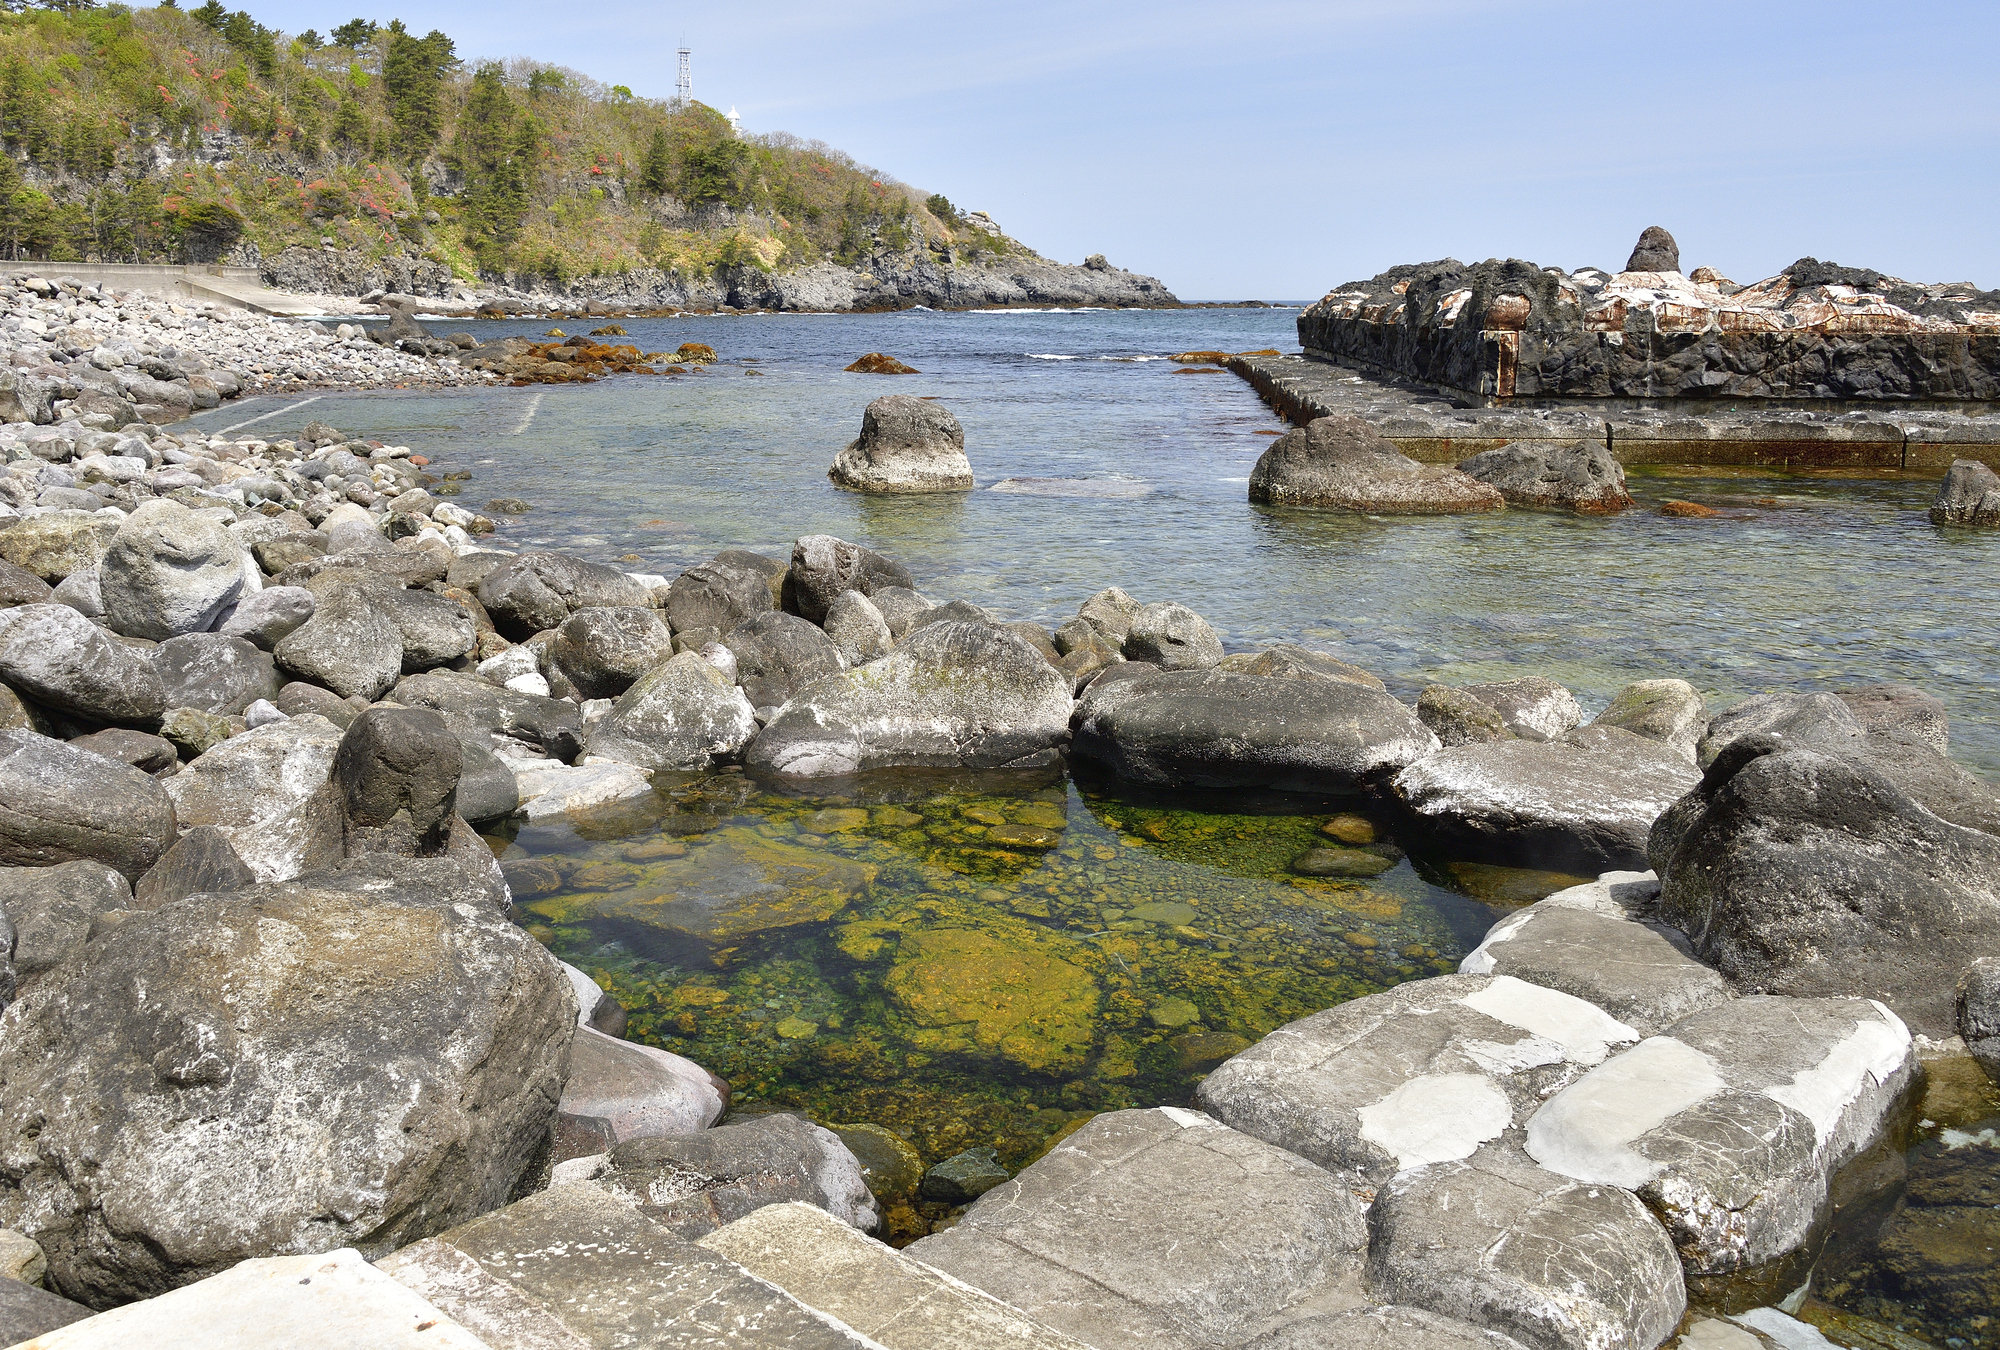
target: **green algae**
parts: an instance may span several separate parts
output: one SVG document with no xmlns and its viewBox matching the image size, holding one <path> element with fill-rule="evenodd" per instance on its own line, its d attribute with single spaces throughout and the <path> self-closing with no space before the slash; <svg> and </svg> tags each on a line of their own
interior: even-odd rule
<svg viewBox="0 0 2000 1350">
<path fill-rule="evenodd" d="M 1125 800 L 1048 774 L 895 780 L 818 795 L 772 790 L 738 772 L 664 781 L 655 802 L 627 809 L 628 828 L 528 826 L 507 852 L 506 867 L 532 884 L 517 901 L 538 937 L 593 976 L 629 1010 L 628 1036 L 686 1055 L 731 1081 L 738 1109 L 798 1109 L 821 1121 L 865 1124 L 892 1132 L 928 1164 L 980 1147 L 1018 1168 L 1094 1111 L 1189 1102 L 1202 1074 L 1283 1023 L 1398 982 L 1449 971 L 1496 914 L 1422 879 L 1390 844 L 1362 843 L 1387 870 L 1370 877 L 1301 877 L 1289 869 L 1296 858 L 1334 842 L 1323 830 L 1345 804 L 1156 803 Z M 898 1199 L 897 1233 L 920 1235 L 927 1201 Z M 1340 843 L 1387 831 L 1350 811 L 1340 815 Z"/>
</svg>

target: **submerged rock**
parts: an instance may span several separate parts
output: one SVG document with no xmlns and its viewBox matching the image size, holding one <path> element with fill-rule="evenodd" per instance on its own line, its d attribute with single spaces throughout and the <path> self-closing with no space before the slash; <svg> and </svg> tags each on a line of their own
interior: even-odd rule
<svg viewBox="0 0 2000 1350">
<path fill-rule="evenodd" d="M 1436 739 L 1407 708 L 1380 690 L 1338 679 L 1280 679 L 1223 671 L 1154 671 L 1121 665 L 1092 684 L 1077 707 L 1075 753 L 1127 781 L 1166 787 L 1251 787 L 1315 793 L 1353 793 L 1375 784 L 1438 748 Z"/>
<path fill-rule="evenodd" d="M 1320 418 L 1279 438 L 1260 457 L 1250 476 L 1249 500 L 1266 505 L 1327 507 L 1371 514 L 1436 514 L 1500 509 L 1505 503 L 1500 491 L 1452 468 L 1422 464 L 1405 456 L 1363 420 L 1346 415 Z"/>
<path fill-rule="evenodd" d="M 943 621 L 920 628 L 888 657 L 818 681 L 799 692 L 751 745 L 747 759 L 751 769 L 791 776 L 835 776 L 888 767 L 977 768 L 1030 767 L 1054 763 L 1067 736 L 1072 703 L 1068 681 L 1019 636 L 983 624 Z"/>
<path fill-rule="evenodd" d="M 0 1222 L 42 1241 L 55 1287 L 94 1306 L 154 1295 L 252 1257 L 354 1246 L 379 1254 L 506 1202 L 544 1156 L 576 1018 L 573 997 L 556 961 L 505 916 L 359 879 L 352 890 L 333 878 L 192 898 L 126 919 L 9 1012 L 10 1033 L 0 1045 L 0 1149 L 23 1162 L 0 1183 Z"/>
<path fill-rule="evenodd" d="M 930 1053 L 998 1056 L 1036 1073 L 1062 1074 L 1079 1068 L 1095 1042 L 1100 995 L 1095 979 L 1028 924 L 1015 924 L 1000 935 L 975 929 L 939 928 L 904 932 L 884 988 L 898 1009 L 916 1023 L 910 1041 Z"/>
<path fill-rule="evenodd" d="M 971 468 L 964 451 L 964 434 L 955 416 L 940 404 L 908 395 L 888 395 L 871 401 L 865 409 L 860 437 L 840 452 L 827 475 L 838 486 L 874 493 L 915 493 L 968 491 L 974 486 Z"/>
<path fill-rule="evenodd" d="M 1496 488 L 1509 504 L 1536 508 L 1563 509 L 1582 514 L 1613 514 L 1633 506 L 1621 465 L 1603 445 L 1578 439 L 1567 443 L 1517 442 L 1485 451 L 1457 464 L 1458 471 Z"/>
</svg>

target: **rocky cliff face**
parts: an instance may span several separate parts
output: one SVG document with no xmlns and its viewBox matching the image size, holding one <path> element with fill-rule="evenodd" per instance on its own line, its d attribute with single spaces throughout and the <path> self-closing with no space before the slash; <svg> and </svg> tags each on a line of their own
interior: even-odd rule
<svg viewBox="0 0 2000 1350">
<path fill-rule="evenodd" d="M 1552 397 L 1976 400 L 2000 399 L 2000 294 L 1961 283 L 1926 285 L 1808 258 L 1753 286 L 1738 286 L 1702 267 L 1693 273 L 1580 270 L 1574 274 L 1512 258 L 1466 265 L 1451 259 L 1400 267 L 1332 291 L 1300 316 L 1297 329 L 1307 354 L 1391 373 L 1489 401 Z"/>
<path fill-rule="evenodd" d="M 434 260 L 402 256 L 374 260 L 351 250 L 292 248 L 261 263 L 265 283 L 293 292 L 359 296 L 380 290 L 428 298 L 514 301 L 540 308 L 576 308 L 592 302 L 628 309 L 737 307 L 780 310 L 849 311 L 927 307 L 956 309 L 1004 306 L 1176 307 L 1181 303 L 1160 280 L 1114 267 L 1097 254 L 1080 266 L 1054 262 L 1024 249 L 958 263 L 919 251 L 877 253 L 849 267 L 825 261 L 791 271 L 766 271 L 746 264 L 698 277 L 651 268 L 557 282 L 531 275 L 482 278 L 477 284 L 463 282 Z"/>
</svg>

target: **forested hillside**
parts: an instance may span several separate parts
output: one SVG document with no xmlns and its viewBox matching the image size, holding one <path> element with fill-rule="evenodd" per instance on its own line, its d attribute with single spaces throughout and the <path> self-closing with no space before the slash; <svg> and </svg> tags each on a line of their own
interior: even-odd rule
<svg viewBox="0 0 2000 1350">
<path fill-rule="evenodd" d="M 785 136 L 741 136 L 712 108 L 646 99 L 570 70 L 520 60 L 480 65 L 461 60 L 451 36 L 356 19 L 329 33 L 282 34 L 212 0 L 198 9 L 67 8 L 0 14 L 0 256 L 53 260 L 259 262 L 296 249 L 441 264 L 466 283 L 482 277 L 554 282 L 652 269 L 673 278 L 747 269 L 771 271 L 890 252 L 952 266 L 1021 250 L 988 223 L 860 165 L 830 147 Z"/>
</svg>

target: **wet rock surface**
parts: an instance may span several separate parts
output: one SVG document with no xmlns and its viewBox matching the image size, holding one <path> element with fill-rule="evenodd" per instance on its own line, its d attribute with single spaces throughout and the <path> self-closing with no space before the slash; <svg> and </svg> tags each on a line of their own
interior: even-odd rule
<svg viewBox="0 0 2000 1350">
<path fill-rule="evenodd" d="M 1505 501 L 1499 490 L 1456 470 L 1421 464 L 1407 457 L 1357 417 L 1327 417 L 1287 433 L 1266 450 L 1251 472 L 1248 499 L 1265 505 L 1333 508 L 1373 514 L 1440 514 L 1501 509 Z"/>
</svg>

